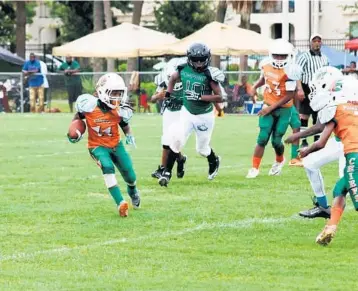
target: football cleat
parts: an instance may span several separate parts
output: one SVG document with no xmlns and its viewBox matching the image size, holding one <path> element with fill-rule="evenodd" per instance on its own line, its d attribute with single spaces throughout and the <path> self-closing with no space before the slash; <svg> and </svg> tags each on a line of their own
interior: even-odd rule
<svg viewBox="0 0 358 291">
<path fill-rule="evenodd" d="M 326 246 L 331 242 L 335 235 L 337 230 L 337 225 L 326 225 L 321 233 L 317 236 L 316 240 L 316 244 L 317 243 L 321 245 Z"/>
<path fill-rule="evenodd" d="M 122 217 L 127 217 L 128 215 L 128 203 L 126 201 L 123 201 L 119 204 L 118 209 L 119 215 Z"/>
<path fill-rule="evenodd" d="M 327 219 L 329 219 L 331 214 L 331 208 L 329 207 L 326 209 L 320 206 L 316 205 L 316 206 L 310 209 L 299 212 L 299 215 L 302 217 L 313 219 L 314 218 L 321 217 Z"/>
<path fill-rule="evenodd" d="M 187 156 L 183 155 L 182 159 L 181 160 L 177 159 L 177 178 L 183 178 L 185 173 L 185 165 L 187 158 Z"/>
<path fill-rule="evenodd" d="M 150 175 L 154 178 L 159 179 L 163 170 L 164 170 L 164 167 L 160 165 L 159 165 L 157 170 L 156 170 Z"/>
<path fill-rule="evenodd" d="M 140 196 L 138 190 L 135 194 L 131 195 L 128 196 L 130 196 L 133 208 L 133 209 L 137 209 L 140 208 L 141 198 L 140 200 Z"/>
<path fill-rule="evenodd" d="M 163 186 L 167 187 L 170 181 L 171 177 L 171 173 L 165 170 L 164 170 L 158 181 L 159 185 L 163 187 Z"/>
<path fill-rule="evenodd" d="M 276 160 L 269 171 L 268 175 L 271 176 L 276 175 L 280 175 L 283 167 L 285 163 L 285 157 L 284 160 L 281 162 L 277 162 Z"/>
<path fill-rule="evenodd" d="M 222 157 L 218 156 L 217 155 L 215 163 L 209 163 L 209 169 L 208 176 L 208 180 L 212 180 L 217 176 L 219 169 L 221 158 Z"/>
<path fill-rule="evenodd" d="M 259 169 L 253 168 L 252 168 L 248 171 L 248 175 L 247 173 L 246 178 L 250 179 L 255 178 L 259 175 Z"/>
<path fill-rule="evenodd" d="M 301 159 L 299 158 L 293 158 L 295 159 L 291 159 L 290 163 L 289 161 L 289 166 L 292 166 L 303 167 L 303 164 Z"/>
</svg>

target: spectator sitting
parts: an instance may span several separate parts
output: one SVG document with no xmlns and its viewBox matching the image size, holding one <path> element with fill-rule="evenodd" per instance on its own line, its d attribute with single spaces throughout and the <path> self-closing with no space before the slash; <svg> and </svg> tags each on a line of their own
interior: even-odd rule
<svg viewBox="0 0 358 291">
<path fill-rule="evenodd" d="M 35 57 L 34 53 L 30 53 L 30 60 L 26 61 L 23 67 L 23 72 L 28 82 L 30 94 L 30 110 L 32 113 L 36 112 L 36 102 L 37 96 L 39 99 L 39 107 L 38 112 L 44 112 L 44 89 L 43 85 L 44 81 L 43 75 L 39 74 L 41 71 L 41 66 L 39 61 Z"/>
<path fill-rule="evenodd" d="M 237 84 L 234 86 L 232 100 L 232 107 L 244 107 L 245 101 L 249 101 L 251 98 L 249 94 L 252 88 L 252 86 L 247 82 L 247 78 L 248 79 L 246 75 L 241 76 L 241 84 Z M 255 103 L 257 99 L 257 98 L 256 94 L 253 99 L 254 104 Z"/>
<path fill-rule="evenodd" d="M 358 71 L 356 66 L 356 62 L 354 61 L 352 61 L 349 66 L 342 70 L 343 73 L 349 75 L 350 75 L 356 79 L 358 79 Z"/>
</svg>

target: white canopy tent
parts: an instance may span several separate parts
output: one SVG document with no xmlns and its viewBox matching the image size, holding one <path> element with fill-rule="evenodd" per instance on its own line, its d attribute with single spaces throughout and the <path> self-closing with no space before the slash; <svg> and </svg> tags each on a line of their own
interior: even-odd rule
<svg viewBox="0 0 358 291">
<path fill-rule="evenodd" d="M 90 34 L 71 42 L 58 47 L 53 47 L 53 55 L 60 56 L 70 55 L 74 57 L 92 57 L 115 58 L 128 58 L 141 56 L 141 49 L 149 50 L 153 47 L 160 46 L 165 46 L 179 40 L 171 35 L 128 23 L 124 23 L 114 27 Z"/>
</svg>

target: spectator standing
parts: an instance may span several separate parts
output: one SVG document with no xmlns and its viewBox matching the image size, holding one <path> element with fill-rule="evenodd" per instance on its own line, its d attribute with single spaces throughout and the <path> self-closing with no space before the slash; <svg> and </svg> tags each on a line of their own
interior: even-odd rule
<svg viewBox="0 0 358 291">
<path fill-rule="evenodd" d="M 65 77 L 65 84 L 67 89 L 68 95 L 68 100 L 71 113 L 72 111 L 73 113 L 73 105 L 76 101 L 78 96 L 82 94 L 82 85 L 80 76 L 78 74 L 80 71 L 80 66 L 78 62 L 74 60 L 71 56 L 66 56 L 66 60 L 59 68 L 60 71 L 64 71 Z"/>
<path fill-rule="evenodd" d="M 299 88 L 297 92 L 297 97 L 300 100 L 299 109 L 301 125 L 301 130 L 307 129 L 309 117 L 312 116 L 313 124 L 316 124 L 317 118 L 317 112 L 314 112 L 310 106 L 310 102 L 308 96 L 310 92 L 309 82 L 311 81 L 316 71 L 320 69 L 321 67 L 328 66 L 328 58 L 321 53 L 322 40 L 322 36 L 318 33 L 314 33 L 310 38 L 310 50 L 307 52 L 301 54 L 298 58 L 297 62 L 300 66 L 302 70 L 302 76 L 301 80 L 302 86 L 302 90 L 299 85 Z M 306 138 L 302 140 L 302 147 L 308 146 L 307 140 Z M 319 134 L 313 137 L 315 141 L 319 139 Z"/>
<path fill-rule="evenodd" d="M 39 60 L 41 68 L 41 74 L 42 72 L 44 83 L 43 81 L 44 93 L 44 97 L 46 103 L 47 101 L 47 107 L 49 107 L 49 85 L 47 77 L 48 71 L 47 66 L 43 61 Z"/>
<path fill-rule="evenodd" d="M 39 100 L 39 105 L 38 112 L 44 112 L 44 89 L 43 85 L 44 81 L 43 75 L 41 73 L 41 66 L 39 61 L 38 61 L 33 53 L 30 54 L 30 60 L 26 61 L 23 67 L 23 72 L 25 76 L 25 80 L 28 82 L 30 95 L 30 112 L 36 112 L 36 108 L 37 96 Z"/>
</svg>

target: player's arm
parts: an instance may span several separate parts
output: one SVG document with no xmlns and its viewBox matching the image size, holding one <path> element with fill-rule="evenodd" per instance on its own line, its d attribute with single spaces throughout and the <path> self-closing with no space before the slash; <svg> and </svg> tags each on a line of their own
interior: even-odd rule
<svg viewBox="0 0 358 291">
<path fill-rule="evenodd" d="M 85 119 L 85 117 L 83 113 L 77 112 L 74 116 L 72 120 L 72 121 L 77 120 L 81 120 Z"/>
<path fill-rule="evenodd" d="M 123 120 L 121 120 L 119 124 L 119 125 L 121 128 L 126 137 L 126 144 L 133 145 L 135 148 L 136 146 L 135 139 L 132 133 L 131 127 L 130 127 L 129 123 L 128 123 Z"/>
<path fill-rule="evenodd" d="M 317 119 L 317 123 L 311 127 L 304 131 L 293 134 L 286 139 L 285 142 L 286 143 L 292 143 L 302 138 L 304 138 L 312 136 L 320 133 L 324 130 L 325 126 L 325 125 L 320 123 L 319 119 Z"/>
<path fill-rule="evenodd" d="M 166 93 L 164 89 L 164 87 L 162 90 L 155 93 L 151 98 L 151 102 L 155 103 L 156 102 L 159 100 L 163 100 L 165 97 L 165 93 Z"/>
<path fill-rule="evenodd" d="M 214 93 L 215 94 L 209 95 L 202 95 L 200 98 L 200 100 L 208 102 L 222 102 L 223 100 L 222 92 L 220 87 L 219 83 L 212 80 L 209 82 L 211 88 Z"/>
<path fill-rule="evenodd" d="M 324 148 L 334 129 L 336 125 L 336 124 L 333 120 L 331 121 L 325 125 L 324 129 L 320 136 L 319 140 L 315 142 L 311 145 L 308 147 L 300 149 L 300 156 L 303 158 L 310 154 L 311 153 L 319 150 L 323 148 Z"/>
<path fill-rule="evenodd" d="M 175 84 L 180 80 L 180 73 L 177 71 L 173 73 L 170 78 L 168 84 L 168 88 L 166 94 L 165 92 L 165 97 L 168 98 L 169 98 L 171 93 L 173 92 Z"/>
<path fill-rule="evenodd" d="M 276 109 L 279 108 L 294 98 L 295 92 L 296 91 L 288 91 L 286 94 L 286 96 L 282 98 L 277 102 L 269 106 L 264 108 L 258 112 L 259 117 L 260 116 L 264 116 L 270 113 Z"/>
</svg>

